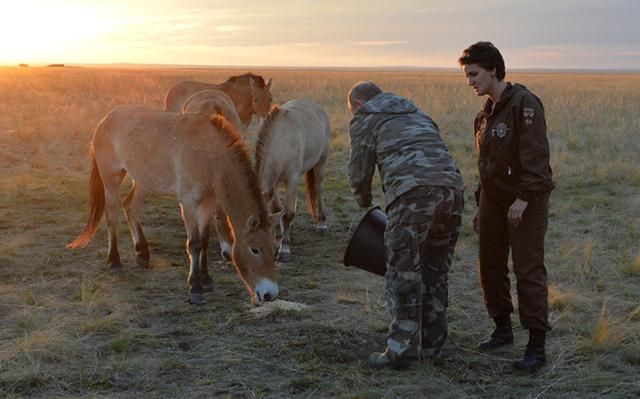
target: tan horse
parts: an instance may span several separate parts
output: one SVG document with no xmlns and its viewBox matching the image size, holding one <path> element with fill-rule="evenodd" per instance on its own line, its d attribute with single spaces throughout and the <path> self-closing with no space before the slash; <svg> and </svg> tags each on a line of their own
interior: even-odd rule
<svg viewBox="0 0 640 399">
<path fill-rule="evenodd" d="M 164 105 L 164 111 L 180 112 L 185 101 L 192 95 L 200 91 L 209 89 L 222 91 L 228 95 L 232 100 L 244 127 L 248 126 L 254 113 L 259 117 L 265 117 L 268 113 L 271 107 L 272 97 L 270 90 L 271 84 L 271 78 L 266 83 L 261 76 L 248 73 L 247 74 L 230 77 L 226 82 L 219 84 L 214 84 L 196 81 L 182 81 L 171 88 L 165 96 Z"/>
<path fill-rule="evenodd" d="M 225 93 L 219 90 L 214 90 L 210 89 L 197 92 L 186 99 L 181 110 L 182 114 L 191 112 L 200 113 L 210 118 L 216 115 L 224 116 L 236 129 L 242 129 L 242 124 L 232 99 Z M 238 130 L 239 134 L 243 131 Z"/>
<path fill-rule="evenodd" d="M 256 148 L 256 169 L 262 193 L 272 212 L 276 212 L 282 209 L 277 186 L 281 183 L 285 185 L 285 195 L 284 212 L 281 217 L 280 227 L 282 235 L 278 255 L 279 261 L 287 261 L 291 258 L 290 243 L 290 235 L 291 225 L 296 213 L 296 198 L 298 182 L 302 175 L 306 174 L 306 184 L 307 204 L 313 220 L 321 230 L 326 229 L 326 218 L 324 212 L 321 189 L 325 166 L 328 156 L 331 139 L 331 131 L 328 117 L 320 105 L 310 100 L 296 99 L 288 102 L 280 107 L 274 106 L 259 132 Z"/>
<path fill-rule="evenodd" d="M 233 102 L 229 96 L 222 91 L 209 89 L 200 91 L 192 95 L 186 99 L 182 108 L 182 113 L 195 112 L 200 113 L 210 118 L 216 115 L 220 115 L 224 117 L 238 129 L 236 131 L 243 135 L 242 130 L 239 130 L 242 125 Z M 215 215 L 215 227 L 219 243 L 221 254 L 225 260 L 231 261 L 232 246 L 233 238 L 224 212 L 218 209 Z"/>
<path fill-rule="evenodd" d="M 119 208 L 119 190 L 124 177 L 128 174 L 133 182 L 131 190 L 122 203 L 133 239 L 138 263 L 145 267 L 149 262 L 149 250 L 139 219 L 141 203 L 149 193 L 176 196 L 179 201 L 187 235 L 187 250 L 190 260 L 190 270 L 188 279 L 191 303 L 204 304 L 203 293 L 212 283 L 206 264 L 206 254 L 211 217 L 216 206 L 223 210 L 234 237 L 232 258 L 239 274 L 251 295 L 259 300 L 273 300 L 278 295 L 271 221 L 262 198 L 246 146 L 232 126 L 218 115 L 210 120 L 202 115 L 169 113 L 142 107 L 124 106 L 112 110 L 97 126 L 91 146 L 90 211 L 87 226 L 69 247 L 86 246 L 97 230 L 101 217 L 105 212 L 109 238 L 108 262 L 112 271 L 121 270 L 122 266 L 117 247 L 117 231 Z"/>
</svg>

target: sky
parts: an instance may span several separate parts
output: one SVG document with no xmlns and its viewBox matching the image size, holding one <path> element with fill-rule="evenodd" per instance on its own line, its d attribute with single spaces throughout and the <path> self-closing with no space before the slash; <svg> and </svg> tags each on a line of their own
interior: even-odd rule
<svg viewBox="0 0 640 399">
<path fill-rule="evenodd" d="M 218 66 L 373 67 L 411 66 L 416 67 L 457 68 L 457 59 L 464 48 L 477 41 L 491 41 L 501 50 L 508 68 L 594 69 L 640 69 L 640 0 L 292 0 L 0 0 L 0 65 L 65 63 L 70 64 L 100 64 L 123 63 Z"/>
</svg>

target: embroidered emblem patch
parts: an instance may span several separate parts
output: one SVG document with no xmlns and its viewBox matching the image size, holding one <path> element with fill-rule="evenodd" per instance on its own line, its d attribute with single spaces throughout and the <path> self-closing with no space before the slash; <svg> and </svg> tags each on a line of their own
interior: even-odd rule
<svg viewBox="0 0 640 399">
<path fill-rule="evenodd" d="M 523 108 L 523 116 L 526 118 L 533 118 L 535 114 L 535 112 L 533 108 L 525 108 L 527 107 Z"/>
<path fill-rule="evenodd" d="M 532 118 L 534 117 L 535 113 L 534 109 L 525 107 L 524 109 L 523 107 L 523 117 L 525 118 L 524 121 L 526 125 L 531 125 L 533 122 Z"/>
<path fill-rule="evenodd" d="M 493 132 L 495 136 L 497 136 L 499 138 L 504 138 L 507 134 L 509 129 L 505 124 L 501 122 L 496 127 Z"/>
</svg>

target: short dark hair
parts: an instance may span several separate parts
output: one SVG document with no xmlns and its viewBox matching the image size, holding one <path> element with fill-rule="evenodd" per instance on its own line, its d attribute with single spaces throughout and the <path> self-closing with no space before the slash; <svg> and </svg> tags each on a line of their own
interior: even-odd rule
<svg viewBox="0 0 640 399">
<path fill-rule="evenodd" d="M 480 41 L 470 46 L 464 50 L 462 56 L 457 60 L 461 66 L 472 64 L 477 64 L 484 69 L 488 71 L 495 70 L 497 79 L 501 82 L 506 76 L 504 59 L 498 49 L 490 42 L 486 42 Z"/>
<path fill-rule="evenodd" d="M 354 85 L 349 91 L 348 98 L 349 104 L 353 105 L 356 100 L 361 100 L 362 102 L 366 102 L 377 95 L 382 93 L 381 89 L 375 84 L 371 82 L 359 82 Z"/>
</svg>

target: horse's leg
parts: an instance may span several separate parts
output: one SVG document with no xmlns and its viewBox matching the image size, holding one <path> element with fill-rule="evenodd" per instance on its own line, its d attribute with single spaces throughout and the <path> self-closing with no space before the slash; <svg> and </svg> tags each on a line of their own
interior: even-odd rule
<svg viewBox="0 0 640 399">
<path fill-rule="evenodd" d="M 213 291 L 213 281 L 208 271 L 207 259 L 208 243 L 209 245 L 210 228 L 211 216 L 210 214 L 201 228 L 202 246 L 200 277 L 201 283 L 203 287 L 203 292 L 209 292 Z"/>
<path fill-rule="evenodd" d="M 125 175 L 124 171 L 112 173 L 108 173 L 104 170 L 103 175 L 103 181 L 105 189 L 105 217 L 108 231 L 109 243 L 108 257 L 107 261 L 111 272 L 120 272 L 123 268 L 119 255 L 117 241 L 117 231 L 119 220 L 119 208 L 120 204 L 119 197 L 119 191 L 122 180 Z"/>
<path fill-rule="evenodd" d="M 226 261 L 230 262 L 231 258 L 233 242 L 233 238 L 226 214 L 220 207 L 217 207 L 215 213 L 215 226 L 219 243 L 221 255 Z"/>
<path fill-rule="evenodd" d="M 187 235 L 187 239 L 186 246 L 190 261 L 190 268 L 188 277 L 189 291 L 190 296 L 189 301 L 192 304 L 204 304 L 203 291 L 201 280 L 202 238 L 200 233 L 201 231 L 199 224 L 198 206 L 192 201 L 181 201 L 181 212 Z"/>
<path fill-rule="evenodd" d="M 143 201 L 148 196 L 148 191 L 145 190 L 138 186 L 133 181 L 131 190 L 122 203 L 132 237 L 136 254 L 136 263 L 140 266 L 145 268 L 149 267 L 149 254 L 148 243 L 143 232 L 139 218 L 140 214 L 140 207 Z"/>
<path fill-rule="evenodd" d="M 322 195 L 322 184 L 324 176 L 324 171 L 326 163 L 326 158 L 323 158 L 314 168 L 314 173 L 315 177 L 313 186 L 314 194 L 315 199 L 316 197 L 317 222 L 317 228 L 320 230 L 327 230 L 326 216 L 324 210 Z"/>
<path fill-rule="evenodd" d="M 291 257 L 290 242 L 291 244 L 291 225 L 296 214 L 297 196 L 297 179 L 292 179 L 285 183 L 285 196 L 284 213 L 281 219 L 282 239 L 278 255 L 278 260 L 282 262 L 288 262 Z"/>
<path fill-rule="evenodd" d="M 278 191 L 278 186 L 276 185 L 269 202 L 269 211 L 274 214 L 282 211 L 282 205 L 280 199 L 280 195 Z M 274 224 L 274 236 L 276 241 L 279 242 L 282 238 L 282 228 L 280 223 Z"/>
</svg>

